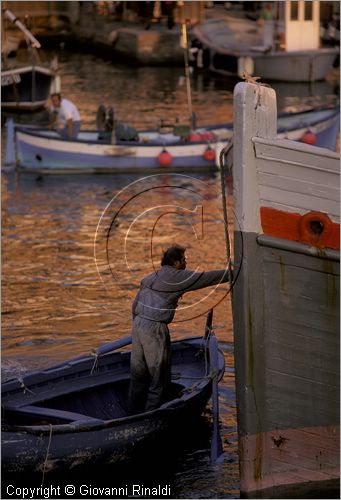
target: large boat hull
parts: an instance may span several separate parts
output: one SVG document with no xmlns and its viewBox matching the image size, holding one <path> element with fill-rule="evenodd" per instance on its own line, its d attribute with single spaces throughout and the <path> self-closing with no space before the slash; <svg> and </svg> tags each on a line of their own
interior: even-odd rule
<svg viewBox="0 0 341 500">
<path fill-rule="evenodd" d="M 317 255 L 307 249 L 305 245 L 276 238 L 249 233 L 235 233 L 236 242 L 243 240 L 243 245 L 247 250 L 247 265 L 242 272 L 239 285 L 234 288 L 235 359 L 236 364 L 240 446 L 243 451 L 241 462 L 241 490 L 247 497 L 284 498 L 315 490 L 322 491 L 338 485 L 339 463 L 339 256 L 337 251 L 325 251 Z M 250 292 L 251 286 L 254 302 L 247 314 L 244 307 L 246 297 Z M 247 338 L 241 334 L 247 330 Z M 241 251 L 237 243 L 235 250 Z"/>
<path fill-rule="evenodd" d="M 276 98 L 272 89 L 252 84 L 238 84 L 235 90 L 235 114 L 234 175 L 235 216 L 234 255 L 238 276 L 233 291 L 236 384 L 241 481 L 241 496 L 255 498 L 310 498 L 318 492 L 319 498 L 339 497 L 339 268 L 340 254 L 339 197 L 339 155 L 322 148 L 276 138 Z"/>
</svg>

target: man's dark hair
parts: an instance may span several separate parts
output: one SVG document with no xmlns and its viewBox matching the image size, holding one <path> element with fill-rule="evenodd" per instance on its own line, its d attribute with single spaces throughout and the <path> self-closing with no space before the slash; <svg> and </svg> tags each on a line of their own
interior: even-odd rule
<svg viewBox="0 0 341 500">
<path fill-rule="evenodd" d="M 161 266 L 169 265 L 170 266 L 174 266 L 175 262 L 178 261 L 182 262 L 181 261 L 184 257 L 185 252 L 186 248 L 179 246 L 173 246 L 164 251 L 163 256 L 161 262 Z"/>
</svg>

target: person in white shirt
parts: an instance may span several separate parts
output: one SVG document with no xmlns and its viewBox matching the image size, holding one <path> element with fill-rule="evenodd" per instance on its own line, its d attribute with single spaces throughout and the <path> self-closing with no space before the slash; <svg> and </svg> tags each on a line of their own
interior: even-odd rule
<svg viewBox="0 0 341 500">
<path fill-rule="evenodd" d="M 50 121 L 52 126 L 56 126 L 58 131 L 63 137 L 70 138 L 76 138 L 80 130 L 81 124 L 80 115 L 78 110 L 76 106 L 70 100 L 63 98 L 60 93 L 54 93 L 50 95 L 52 104 L 50 108 Z"/>
</svg>

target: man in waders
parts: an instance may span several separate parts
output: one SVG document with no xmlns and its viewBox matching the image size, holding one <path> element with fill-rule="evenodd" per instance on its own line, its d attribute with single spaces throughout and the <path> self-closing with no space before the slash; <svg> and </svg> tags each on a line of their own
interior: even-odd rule
<svg viewBox="0 0 341 500">
<path fill-rule="evenodd" d="M 132 309 L 133 317 L 131 367 L 131 379 L 129 391 L 129 413 L 134 414 L 155 409 L 165 402 L 170 385 L 171 372 L 170 357 L 171 352 L 168 325 L 173 319 L 180 298 L 184 293 L 229 281 L 229 273 L 227 269 L 204 272 L 193 272 L 186 269 L 185 247 L 174 246 L 165 251 L 161 263 L 161 268 L 144 278 L 141 282 L 140 289 L 133 303 Z"/>
</svg>

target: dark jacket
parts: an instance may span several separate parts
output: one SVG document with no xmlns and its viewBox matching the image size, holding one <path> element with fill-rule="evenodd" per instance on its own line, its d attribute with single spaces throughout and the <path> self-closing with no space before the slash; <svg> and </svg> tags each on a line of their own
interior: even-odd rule
<svg viewBox="0 0 341 500">
<path fill-rule="evenodd" d="M 184 293 L 229 281 L 229 274 L 227 269 L 204 272 L 196 272 L 188 270 L 179 270 L 172 266 L 165 265 L 155 272 L 144 278 L 141 282 L 140 289 L 133 303 L 132 310 L 133 316 L 137 316 L 154 321 L 166 323 L 170 323 L 173 319 L 179 299 Z"/>
</svg>

